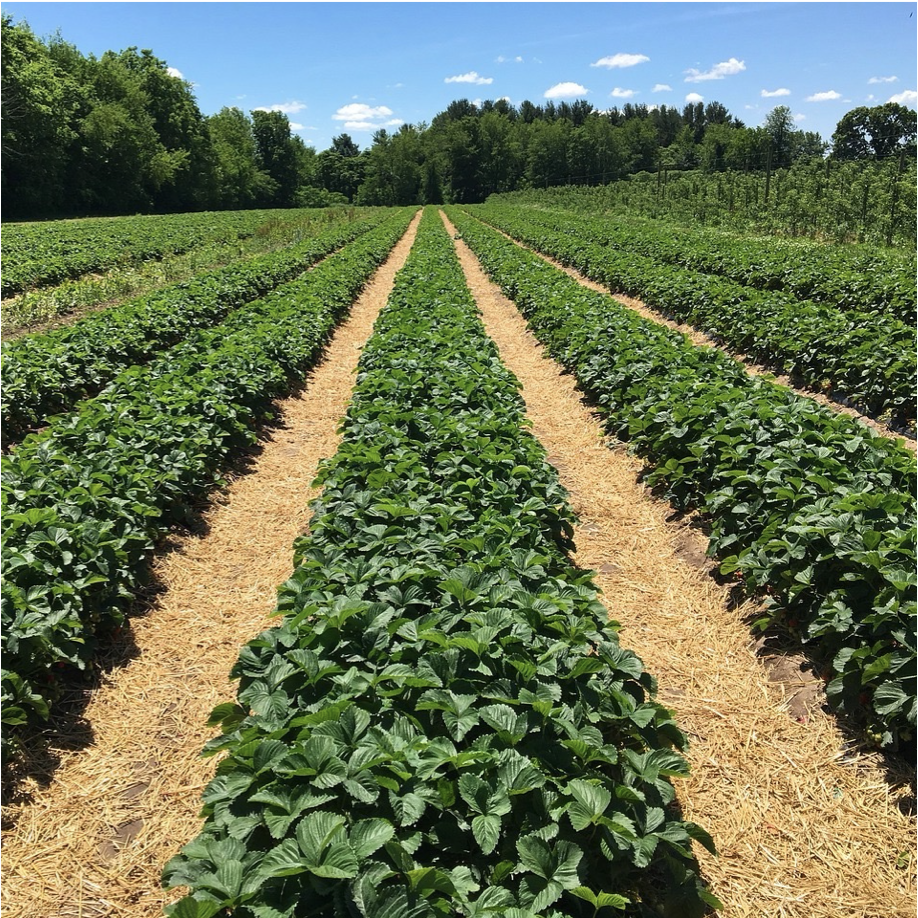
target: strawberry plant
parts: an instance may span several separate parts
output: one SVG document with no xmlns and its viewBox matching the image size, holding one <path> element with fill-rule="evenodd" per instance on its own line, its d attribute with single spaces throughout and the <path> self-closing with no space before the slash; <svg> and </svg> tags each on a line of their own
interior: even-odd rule
<svg viewBox="0 0 918 918">
<path fill-rule="evenodd" d="M 97 393 L 125 368 L 150 360 L 169 347 L 217 323 L 245 303 L 263 296 L 277 286 L 293 279 L 323 257 L 378 224 L 383 218 L 378 214 L 362 220 L 334 225 L 316 236 L 284 250 L 199 275 L 194 280 L 169 287 L 105 311 L 93 314 L 70 326 L 16 340 L 3 348 L 2 378 L 4 393 L 2 416 L 5 439 L 10 440 L 41 424 L 49 415 L 71 409 L 80 398 Z"/>
<path fill-rule="evenodd" d="M 2 294 L 4 298 L 31 287 L 47 286 L 94 271 L 102 271 L 118 264 L 139 262 L 188 251 L 204 243 L 251 236 L 273 216 L 271 211 L 257 210 L 213 213 L 194 213 L 11 224 L 4 226 L 2 249 L 3 261 Z"/>
<path fill-rule="evenodd" d="M 636 656 L 621 647 L 588 575 L 569 561 L 572 511 L 540 444 L 526 431 L 518 386 L 485 335 L 443 225 L 432 210 L 424 218 L 414 248 L 363 355 L 340 450 L 323 468 L 310 534 L 295 545 L 296 571 L 279 593 L 280 624 L 244 646 L 233 672 L 240 680 L 238 703 L 219 705 L 210 721 L 223 727 L 207 751 L 225 754 L 204 796 L 205 829 L 165 867 L 165 885 L 191 890 L 169 913 L 184 918 L 231 913 L 235 916 L 486 916 L 699 916 L 715 901 L 700 882 L 691 842 L 712 846 L 706 832 L 677 815 L 671 777 L 685 775 L 684 736 L 653 697 L 654 681 Z"/>
<path fill-rule="evenodd" d="M 739 364 L 714 350 L 694 347 L 682 335 L 639 317 L 607 296 L 588 289 L 460 211 L 451 208 L 450 217 L 493 278 L 517 302 L 537 336 L 600 405 L 609 433 L 629 442 L 650 464 L 646 479 L 682 510 L 698 510 L 711 524 L 710 555 L 722 558 L 723 573 L 741 573 L 750 591 L 766 591 L 769 607 L 757 627 L 793 620 L 814 656 L 833 670 L 827 692 L 836 708 L 854 717 L 882 746 L 893 747 L 914 737 L 916 711 L 915 554 L 915 461 L 906 450 L 846 417 L 831 412 L 761 378 L 748 376 Z"/>
<path fill-rule="evenodd" d="M 239 310 L 228 322 L 204 332 L 150 364 L 124 371 L 98 396 L 83 403 L 77 412 L 51 419 L 46 431 L 28 436 L 3 463 L 3 724 L 24 728 L 43 717 L 58 694 L 55 671 L 60 663 L 81 669 L 91 664 L 98 634 L 120 626 L 129 602 L 146 577 L 146 564 L 159 536 L 182 512 L 184 507 L 212 487 L 231 452 L 254 441 L 255 421 L 316 361 L 329 334 L 372 272 L 404 232 L 412 214 L 403 210 L 305 275 Z"/>
<path fill-rule="evenodd" d="M 886 414 L 894 425 L 913 426 L 915 422 L 916 363 L 913 325 L 886 316 L 879 324 L 874 313 L 841 310 L 836 307 L 797 300 L 782 292 L 758 291 L 728 279 L 660 264 L 629 249 L 616 250 L 593 240 L 597 232 L 593 223 L 577 217 L 490 206 L 474 210 L 489 222 L 537 249 L 583 271 L 586 275 L 614 290 L 638 297 L 671 318 L 693 324 L 726 345 L 789 374 L 820 390 L 829 385 L 836 397 L 842 397 L 875 418 Z"/>
<path fill-rule="evenodd" d="M 783 290 L 795 298 L 895 319 L 907 323 L 913 322 L 916 308 L 915 253 L 895 252 L 868 246 L 833 246 L 797 240 L 752 238 L 699 227 L 681 227 L 661 221 L 641 220 L 617 215 L 613 218 L 567 213 L 562 207 L 546 211 L 529 207 L 515 209 L 534 221 L 557 228 L 568 225 L 601 246 L 728 279 L 761 290 Z"/>
</svg>

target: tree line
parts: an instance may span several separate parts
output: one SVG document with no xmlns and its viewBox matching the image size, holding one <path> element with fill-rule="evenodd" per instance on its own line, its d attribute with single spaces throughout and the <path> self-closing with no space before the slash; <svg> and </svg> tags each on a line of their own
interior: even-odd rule
<svg viewBox="0 0 918 918">
<path fill-rule="evenodd" d="M 330 149 L 318 152 L 293 133 L 283 112 L 226 108 L 211 116 L 201 114 L 189 83 L 176 75 L 149 50 L 128 49 L 89 57 L 61 38 L 38 39 L 25 23 L 2 16 L 2 185 L 5 218 L 261 207 L 324 206 L 340 203 L 383 205 L 481 201 L 493 193 L 561 185 L 602 185 L 642 172 L 697 170 L 707 173 L 768 170 L 824 159 L 830 147 L 817 133 L 798 130 L 787 106 L 776 107 L 759 127 L 749 128 L 718 102 L 652 107 L 630 104 L 600 112 L 585 100 L 543 104 L 456 100 L 427 124 L 403 125 L 393 132 L 378 130 L 363 151 L 347 133 L 334 137 Z M 889 103 L 846 113 L 832 137 L 832 157 L 845 161 L 915 155 L 916 113 L 903 106 Z"/>
</svg>

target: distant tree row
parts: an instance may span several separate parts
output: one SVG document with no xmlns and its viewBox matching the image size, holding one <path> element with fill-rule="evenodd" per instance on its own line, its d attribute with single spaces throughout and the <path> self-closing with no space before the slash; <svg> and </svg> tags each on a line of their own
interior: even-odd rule
<svg viewBox="0 0 918 918">
<path fill-rule="evenodd" d="M 396 132 L 378 131 L 363 152 L 346 133 L 335 137 L 329 149 L 318 153 L 292 133 L 285 113 L 227 108 L 209 117 L 201 114 L 189 85 L 146 49 L 86 56 L 59 37 L 44 41 L 7 15 L 2 17 L 2 184 L 5 217 L 260 207 L 317 206 L 349 202 L 373 205 L 482 201 L 491 193 L 563 185 L 603 185 L 639 172 L 698 170 L 709 172 L 773 170 L 825 157 L 829 146 L 817 133 L 798 130 L 786 105 L 773 109 L 761 127 L 748 128 L 719 102 L 686 104 L 682 109 L 628 104 L 601 112 L 585 101 L 512 105 L 505 101 L 454 101 L 428 125 L 402 125 Z M 833 136 L 832 157 L 845 161 L 915 155 L 916 113 L 903 106 L 889 103 L 872 108 L 857 108 L 845 115 Z"/>
<path fill-rule="evenodd" d="M 59 37 L 41 42 L 25 24 L 14 24 L 10 16 L 2 16 L 2 123 L 2 187 L 5 217 L 68 214 L 295 206 L 301 190 L 313 185 L 315 204 L 330 203 L 317 180 L 323 157 L 292 134 L 286 114 L 255 110 L 249 115 L 229 107 L 210 117 L 202 116 L 189 83 L 169 73 L 169 68 L 149 51 L 130 48 L 119 53 L 107 52 L 100 57 L 86 56 Z"/>
</svg>

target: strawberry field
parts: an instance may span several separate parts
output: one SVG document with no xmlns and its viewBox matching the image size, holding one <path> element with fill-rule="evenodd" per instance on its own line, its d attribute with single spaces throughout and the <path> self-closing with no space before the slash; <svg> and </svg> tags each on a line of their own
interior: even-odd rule
<svg viewBox="0 0 918 918">
<path fill-rule="evenodd" d="M 287 547 L 290 578 L 280 581 L 274 620 L 236 643 L 237 660 L 208 723 L 212 735 L 188 805 L 204 819 L 180 838 L 159 830 L 170 852 L 147 870 L 161 872 L 167 912 L 179 918 L 324 915 L 403 916 L 692 916 L 717 908 L 769 915 L 756 883 L 729 877 L 733 840 L 718 829 L 718 815 L 683 794 L 693 753 L 722 722 L 686 725 L 657 689 L 697 663 L 687 658 L 658 673 L 632 650 L 630 620 L 576 555 L 580 525 L 564 475 L 527 421 L 528 395 L 483 326 L 455 246 L 463 243 L 528 323 L 520 347 L 540 347 L 573 379 L 602 426 L 604 451 L 626 450 L 642 462 L 640 498 L 690 520 L 704 536 L 721 607 L 741 596 L 747 635 L 789 639 L 825 684 L 825 732 L 896 773 L 913 754 L 916 711 L 915 457 L 906 439 L 915 422 L 915 279 L 880 251 L 803 248 L 598 217 L 542 207 L 495 203 L 479 206 L 436 209 L 375 209 L 328 221 L 277 251 L 236 262 L 3 345 L 3 763 L 15 786 L 35 776 L 35 748 L 51 743 L 82 684 L 104 694 L 99 661 L 129 632 L 168 539 L 220 493 L 232 464 L 254 447 L 269 449 L 278 404 L 308 389 L 342 323 L 401 239 L 414 240 L 359 357 L 336 452 L 323 456 L 307 531 Z M 83 230 L 52 224 L 4 237 L 4 293 L 54 283 L 113 265 L 119 249 L 143 260 L 219 235 L 250 233 L 265 214 L 175 217 L 90 221 Z M 703 347 L 570 276 L 543 255 L 711 335 L 719 347 Z M 887 427 L 884 434 L 808 396 L 817 389 Z M 790 375 L 798 391 L 749 372 L 736 351 Z M 724 795 L 740 797 L 757 776 L 719 769 Z M 913 866 L 906 850 L 900 899 L 914 899 Z M 647 557 L 647 590 L 669 576 Z M 9 901 L 12 914 L 42 914 L 48 907 Z M 60 763 L 62 776 L 92 754 L 88 747 Z M 904 853 L 881 846 L 878 857 L 898 866 Z M 639 545 L 639 531 L 615 535 Z"/>
</svg>

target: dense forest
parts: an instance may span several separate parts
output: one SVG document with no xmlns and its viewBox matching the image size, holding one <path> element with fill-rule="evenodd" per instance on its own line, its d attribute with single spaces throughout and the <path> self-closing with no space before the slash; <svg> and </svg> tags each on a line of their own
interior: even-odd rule
<svg viewBox="0 0 918 918">
<path fill-rule="evenodd" d="M 129 49 L 89 57 L 59 36 L 43 40 L 5 14 L 2 19 L 2 188 L 5 219 L 262 207 L 323 206 L 339 203 L 374 205 L 483 201 L 489 194 L 562 185 L 604 185 L 635 174 L 693 170 L 708 174 L 773 170 L 830 158 L 840 161 L 915 158 L 916 112 L 895 103 L 852 110 L 841 119 L 829 145 L 816 133 L 797 130 L 787 106 L 774 108 L 759 127 L 749 128 L 718 102 L 687 104 L 683 107 L 632 105 L 598 112 L 588 101 L 512 105 L 504 101 L 454 101 L 428 124 L 404 125 L 392 133 L 380 129 L 363 151 L 347 133 L 335 137 L 330 148 L 319 153 L 292 132 L 285 113 L 227 108 L 208 117 L 201 113 L 189 82 L 170 74 L 167 64 L 148 50 Z"/>
</svg>

